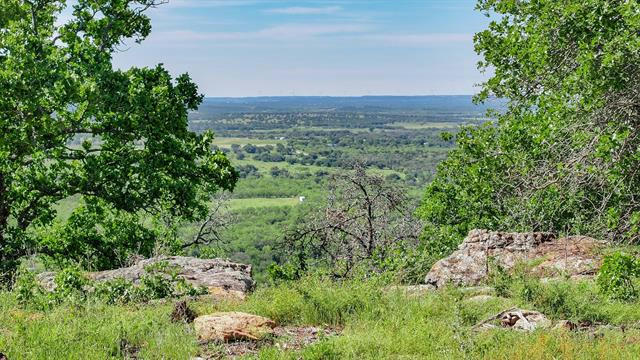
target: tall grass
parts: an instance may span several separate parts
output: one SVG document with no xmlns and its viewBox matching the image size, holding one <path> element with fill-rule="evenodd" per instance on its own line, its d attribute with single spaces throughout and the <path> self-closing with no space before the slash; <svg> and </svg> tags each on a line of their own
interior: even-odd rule
<svg viewBox="0 0 640 360">
<path fill-rule="evenodd" d="M 496 297 L 486 302 L 470 301 L 468 293 L 452 288 L 417 296 L 409 296 L 401 291 L 393 290 L 382 279 L 361 279 L 343 282 L 336 282 L 320 276 L 312 276 L 296 281 L 259 289 L 244 302 L 224 302 L 202 299 L 191 304 L 199 315 L 220 311 L 242 311 L 270 317 L 281 325 L 331 326 L 341 330 L 340 336 L 328 337 L 300 351 L 287 351 L 273 346 L 263 348 L 252 358 L 269 359 L 555 359 L 561 358 L 600 359 L 631 359 L 640 357 L 640 332 L 634 328 L 640 319 L 640 304 L 607 301 L 598 294 L 593 284 L 562 281 L 547 283 L 531 280 L 513 279 L 506 286 L 505 297 Z M 126 306 L 110 306 L 90 302 L 73 305 L 66 304 L 45 312 L 21 309 L 13 293 L 3 292 L 0 296 L 0 350 L 11 359 L 123 359 L 131 348 L 138 350 L 137 357 L 144 359 L 189 359 L 200 352 L 192 325 L 170 323 L 169 317 L 172 307 L 170 303 L 143 304 Z M 526 333 L 499 329 L 480 333 L 472 331 L 473 324 L 511 306 L 540 310 L 553 319 L 593 320 L 614 324 L 627 324 L 625 332 L 613 327 L 598 334 L 545 330 Z"/>
</svg>

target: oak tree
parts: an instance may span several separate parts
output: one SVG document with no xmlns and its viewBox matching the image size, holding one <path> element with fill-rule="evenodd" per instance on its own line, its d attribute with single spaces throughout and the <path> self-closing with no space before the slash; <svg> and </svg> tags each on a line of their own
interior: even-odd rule
<svg viewBox="0 0 640 360">
<path fill-rule="evenodd" d="M 479 67 L 491 73 L 476 100 L 483 101 L 493 96 L 507 100 L 507 105 L 494 122 L 475 128 L 468 127 L 457 133 L 457 148 L 439 168 L 434 181 L 428 186 L 420 213 L 427 222 L 427 239 L 435 239 L 434 247 L 442 245 L 442 252 L 450 251 L 469 229 L 476 227 L 500 230 L 549 231 L 591 235 L 603 239 L 636 243 L 640 237 L 640 91 L 638 79 L 640 74 L 640 5 L 637 1 L 607 0 L 478 0 L 478 8 L 493 19 L 485 30 L 475 35 L 475 49 L 483 57 Z"/>
<path fill-rule="evenodd" d="M 149 68 L 116 69 L 112 63 L 113 56 L 126 41 L 140 43 L 150 34 L 151 22 L 145 11 L 160 4 L 160 0 L 78 0 L 71 5 L 65 0 L 3 0 L 0 4 L 0 269 L 6 275 L 20 257 L 35 251 L 37 228 L 50 224 L 56 216 L 55 202 L 79 194 L 84 204 L 71 225 L 81 227 L 89 218 L 94 231 L 104 235 L 103 218 L 121 221 L 128 219 L 139 225 L 142 212 L 151 214 L 165 210 L 177 217 L 194 220 L 206 215 L 206 198 L 219 189 L 232 190 L 238 177 L 224 153 L 212 150 L 212 133 L 196 134 L 188 130 L 188 112 L 197 108 L 203 98 L 187 73 L 173 78 L 162 65 Z M 141 228 L 136 226 L 132 234 L 120 238 L 133 242 Z M 113 256 L 108 247 L 97 247 L 106 252 L 102 257 Z M 44 246 L 43 251 L 56 251 L 55 246 Z M 91 251 L 91 233 L 85 245 Z M 126 243 L 121 245 L 132 248 L 141 244 Z M 78 245 L 82 243 L 83 237 L 80 231 Z"/>
</svg>

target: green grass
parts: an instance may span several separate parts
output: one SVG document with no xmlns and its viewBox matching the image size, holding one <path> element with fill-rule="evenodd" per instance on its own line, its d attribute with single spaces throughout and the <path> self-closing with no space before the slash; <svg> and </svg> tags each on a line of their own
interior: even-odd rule
<svg viewBox="0 0 640 360">
<path fill-rule="evenodd" d="M 54 209 L 56 210 L 57 214 L 57 219 L 61 221 L 66 221 L 70 217 L 73 210 L 77 208 L 83 201 L 81 195 L 75 195 L 70 197 L 69 197 L 58 202 L 54 205 Z"/>
<path fill-rule="evenodd" d="M 120 351 L 120 344 L 125 342 L 140 348 L 139 357 L 146 359 L 187 359 L 189 354 L 195 354 L 197 350 L 197 342 L 193 336 L 189 336 L 184 326 L 171 323 L 167 315 L 170 310 L 170 306 L 120 306 L 90 305 L 85 307 L 63 306 L 46 313 L 22 310 L 17 305 L 13 296 L 3 293 L 0 297 L 0 352 L 4 352 L 10 359 L 122 359 L 123 355 Z"/>
<path fill-rule="evenodd" d="M 233 211 L 233 210 L 237 210 L 249 208 L 276 207 L 285 206 L 285 207 L 298 205 L 300 203 L 299 198 L 252 198 L 232 199 L 230 200 L 229 209 Z"/>
<path fill-rule="evenodd" d="M 517 296 L 509 298 L 496 298 L 485 303 L 466 302 L 467 295 L 453 288 L 409 298 L 400 292 L 385 290 L 385 282 L 373 279 L 339 283 L 317 277 L 310 277 L 292 283 L 260 288 L 243 303 L 220 302 L 201 300 L 191 304 L 199 315 L 220 311 L 242 311 L 270 317 L 281 325 L 337 326 L 343 330 L 340 336 L 327 338 L 300 351 L 288 351 L 273 347 L 262 348 L 256 358 L 267 359 L 556 359 L 635 359 L 640 355 L 640 330 L 630 325 L 625 332 L 613 328 L 603 331 L 601 336 L 593 336 L 586 332 L 567 332 L 563 330 L 539 330 L 529 333 L 496 329 L 480 333 L 471 330 L 475 323 L 511 306 L 531 308 L 532 304 Z M 174 324 L 169 321 L 170 304 L 127 306 L 108 306 L 97 304 L 77 306 L 65 305 L 44 313 L 20 308 L 12 293 L 0 293 L 0 350 L 11 359 L 122 359 L 118 345 L 124 341 L 140 348 L 139 357 L 146 359 L 190 359 L 200 351 L 191 325 Z M 640 303 L 615 303 L 598 298 L 593 307 L 603 322 L 632 325 L 640 319 Z M 573 302 L 598 294 L 590 283 L 574 284 L 561 282 L 567 289 L 554 303 Z M 576 311 L 577 319 L 591 315 L 579 306 Z M 563 318 L 561 313 L 548 315 L 555 320 Z"/>
</svg>

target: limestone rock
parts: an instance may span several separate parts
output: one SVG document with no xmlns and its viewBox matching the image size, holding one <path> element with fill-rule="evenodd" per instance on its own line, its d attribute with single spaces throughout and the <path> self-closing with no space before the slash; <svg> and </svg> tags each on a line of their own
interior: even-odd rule
<svg viewBox="0 0 640 360">
<path fill-rule="evenodd" d="M 513 308 L 504 311 L 474 326 L 474 329 L 479 330 L 485 330 L 497 328 L 506 328 L 515 330 L 530 331 L 537 329 L 546 329 L 552 326 L 551 321 L 542 313 L 535 311 Z"/>
<path fill-rule="evenodd" d="M 88 277 L 98 282 L 121 278 L 131 281 L 135 284 L 139 283 L 140 279 L 147 273 L 145 269 L 149 266 L 163 261 L 170 267 L 177 270 L 178 276 L 197 287 L 203 286 L 209 289 L 210 293 L 215 296 L 223 295 L 235 298 L 244 298 L 245 294 L 254 288 L 255 283 L 251 276 L 251 265 L 240 264 L 218 259 L 202 259 L 190 257 L 174 256 L 162 256 L 139 261 L 133 266 L 111 270 L 87 273 Z M 45 289 L 51 291 L 55 289 L 55 273 L 47 272 L 39 275 L 38 279 Z"/>
<path fill-rule="evenodd" d="M 208 287 L 208 294 L 217 299 L 232 300 L 241 300 L 239 301 L 245 300 L 247 294 L 246 291 L 238 290 L 222 287 L 214 286 L 210 286 L 212 287 Z"/>
<path fill-rule="evenodd" d="M 557 239 L 554 234 L 537 232 L 531 233 L 515 233 L 493 232 L 486 230 L 472 230 L 452 255 L 437 262 L 426 276 L 425 281 L 427 285 L 441 287 L 450 282 L 458 285 L 471 286 L 481 284 L 487 277 L 490 259 L 503 268 L 510 269 L 519 262 L 525 262 L 536 260 L 541 262 L 532 269 L 537 275 L 551 277 L 563 274 L 571 276 L 577 276 L 595 273 L 599 267 L 601 258 L 595 249 L 602 244 L 594 239 L 582 236 L 574 236 Z"/>
<path fill-rule="evenodd" d="M 241 340 L 251 340 L 256 341 L 261 339 L 268 335 L 273 334 L 273 330 L 276 326 L 275 322 L 265 317 L 239 312 L 222 312 L 198 317 L 194 320 L 194 325 L 197 336 L 201 340 L 227 342 Z"/>
</svg>

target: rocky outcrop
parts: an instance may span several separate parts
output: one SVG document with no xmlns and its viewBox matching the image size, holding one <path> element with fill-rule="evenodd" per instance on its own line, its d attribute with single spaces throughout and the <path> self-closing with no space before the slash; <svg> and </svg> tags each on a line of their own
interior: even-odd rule
<svg viewBox="0 0 640 360">
<path fill-rule="evenodd" d="M 131 281 L 135 284 L 139 283 L 140 279 L 147 273 L 147 269 L 152 265 L 159 263 L 165 263 L 170 268 L 177 272 L 178 276 L 195 286 L 208 288 L 210 294 L 221 297 L 243 298 L 245 294 L 254 288 L 255 283 L 251 276 L 251 266 L 218 259 L 202 259 L 190 257 L 174 256 L 162 256 L 139 261 L 133 266 L 111 270 L 87 273 L 88 277 L 93 280 L 99 282 L 120 278 Z M 55 290 L 55 273 L 50 272 L 40 274 L 38 278 L 43 287 L 50 291 Z"/>
<path fill-rule="evenodd" d="M 267 318 L 255 315 L 239 312 L 222 312 L 209 315 L 200 316 L 195 319 L 194 324 L 195 331 L 199 339 L 203 341 L 215 341 L 224 342 L 248 340 L 256 341 L 274 333 L 275 322 Z"/>
<path fill-rule="evenodd" d="M 425 278 L 426 284 L 437 288 L 449 283 L 458 285 L 471 286 L 481 284 L 487 277 L 491 261 L 505 269 L 510 269 L 520 262 L 525 262 L 534 264 L 532 272 L 542 277 L 553 277 L 561 275 L 577 276 L 594 274 L 599 267 L 601 259 L 596 249 L 602 244 L 595 239 L 583 236 L 573 236 L 558 239 L 554 234 L 538 232 L 530 233 L 516 233 L 494 232 L 486 230 L 472 230 L 453 254 L 435 264 Z"/>
</svg>

